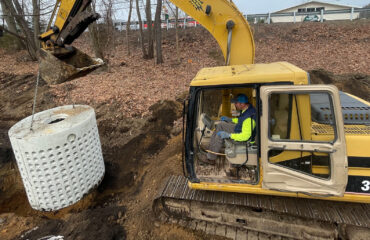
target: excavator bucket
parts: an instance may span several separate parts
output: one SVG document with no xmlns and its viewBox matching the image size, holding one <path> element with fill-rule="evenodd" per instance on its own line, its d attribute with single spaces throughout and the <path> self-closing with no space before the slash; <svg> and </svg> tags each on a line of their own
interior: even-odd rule
<svg viewBox="0 0 370 240">
<path fill-rule="evenodd" d="M 49 84 L 58 84 L 86 75 L 104 64 L 102 60 L 98 58 L 92 58 L 88 55 L 73 47 L 73 51 L 66 55 L 56 56 L 52 51 L 41 49 L 40 53 L 41 61 L 39 66 L 40 76 Z"/>
</svg>

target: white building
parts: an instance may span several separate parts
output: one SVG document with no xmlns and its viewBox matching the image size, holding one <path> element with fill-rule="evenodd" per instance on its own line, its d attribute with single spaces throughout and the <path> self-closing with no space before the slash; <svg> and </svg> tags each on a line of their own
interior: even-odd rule
<svg viewBox="0 0 370 240">
<path fill-rule="evenodd" d="M 316 15 L 321 20 L 321 10 L 323 10 L 323 20 L 350 20 L 352 14 L 352 19 L 356 19 L 359 18 L 359 13 L 351 12 L 354 8 L 359 8 L 361 7 L 333 3 L 329 3 L 324 1 L 311 1 L 304 3 L 284 9 L 280 10 L 276 12 L 272 13 L 271 19 L 273 23 L 282 22 L 302 22 L 306 16 L 314 17 Z M 294 11 L 296 16 L 272 16 L 275 14 L 293 13 Z M 331 10 L 346 10 L 350 12 L 344 13 L 330 13 Z M 330 11 L 326 14 L 325 11 Z"/>
</svg>

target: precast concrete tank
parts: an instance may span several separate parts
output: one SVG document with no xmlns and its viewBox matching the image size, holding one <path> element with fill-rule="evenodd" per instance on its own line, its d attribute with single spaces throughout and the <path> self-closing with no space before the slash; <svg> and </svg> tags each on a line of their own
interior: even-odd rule
<svg viewBox="0 0 370 240">
<path fill-rule="evenodd" d="M 9 135 L 11 143 L 29 202 L 32 208 L 43 211 L 54 211 L 72 205 L 78 201 L 93 188 L 99 184 L 104 176 L 105 169 L 94 109 L 84 105 L 69 105 L 51 109 L 35 114 L 31 130 L 32 116 L 27 117 L 14 125 L 9 131 Z"/>
</svg>

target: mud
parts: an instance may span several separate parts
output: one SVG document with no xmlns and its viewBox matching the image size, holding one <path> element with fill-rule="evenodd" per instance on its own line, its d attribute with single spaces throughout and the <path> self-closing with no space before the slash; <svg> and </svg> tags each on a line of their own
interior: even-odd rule
<svg viewBox="0 0 370 240">
<path fill-rule="evenodd" d="M 53 219 L 45 221 L 36 228 L 21 235 L 19 239 L 39 239 L 48 236 L 62 236 L 66 239 L 74 239 L 78 240 L 91 239 L 104 239 L 121 240 L 126 239 L 126 234 L 123 228 L 120 224 L 124 215 L 125 209 L 124 207 L 111 207 L 89 209 L 72 215 L 65 220 L 63 219 Z"/>
<path fill-rule="evenodd" d="M 106 148 L 103 153 L 105 159 L 112 159 L 110 160 L 106 161 L 106 166 L 107 172 L 99 189 L 113 189 L 128 188 L 132 187 L 140 169 L 144 163 L 142 162 L 142 158 L 150 156 L 162 149 L 170 136 L 174 121 L 180 116 L 180 105 L 172 101 L 164 101 L 153 105 L 150 109 L 153 114 L 141 128 L 137 136 L 133 138 L 122 147 Z M 99 129 L 104 133 L 110 132 L 113 130 L 108 126 L 101 125 L 103 126 Z M 131 129 L 127 126 L 120 129 L 124 132 L 139 130 L 137 129 Z M 134 125 L 131 127 L 135 128 Z"/>
</svg>

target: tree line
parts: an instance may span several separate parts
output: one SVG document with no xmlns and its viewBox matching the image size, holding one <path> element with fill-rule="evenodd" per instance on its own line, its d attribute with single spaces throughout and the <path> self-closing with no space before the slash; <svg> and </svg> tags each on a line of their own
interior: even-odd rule
<svg viewBox="0 0 370 240">
<path fill-rule="evenodd" d="M 49 15 L 55 6 L 48 1 L 32 0 L 32 8 L 20 0 L 0 0 L 1 7 L 7 28 L 0 27 L 4 31 L 16 37 L 16 44 L 18 48 L 26 48 L 32 60 L 38 60 L 39 56 L 40 42 L 38 37 L 42 31 L 41 28 L 40 16 Z M 162 6 L 162 0 L 120 0 L 119 4 L 128 4 L 128 10 L 127 22 L 125 34 L 127 54 L 131 56 L 132 47 L 129 39 L 132 33 L 130 27 L 133 11 L 135 11 L 139 22 L 139 40 L 143 59 L 154 59 L 157 64 L 163 63 L 161 22 Z M 114 36 L 115 28 L 113 18 L 114 11 L 113 6 L 117 4 L 116 0 L 99 0 L 99 12 L 103 21 L 95 22 L 89 25 L 88 30 L 91 41 L 92 48 L 96 57 L 106 60 L 109 58 L 109 53 L 114 45 Z M 176 43 L 177 53 L 179 52 L 178 47 L 178 28 L 177 24 L 178 16 L 178 7 L 172 9 L 169 5 L 176 19 Z M 87 11 L 97 12 L 97 1 L 93 0 Z M 143 29 L 143 18 L 140 9 L 145 9 L 144 14 L 148 25 L 147 29 Z M 152 14 L 152 1 L 156 1 L 156 6 L 154 20 Z"/>
</svg>

